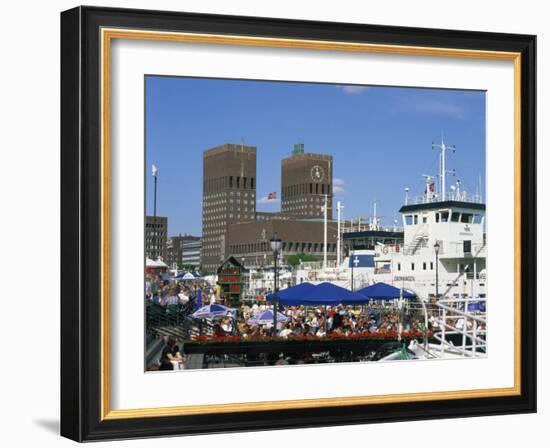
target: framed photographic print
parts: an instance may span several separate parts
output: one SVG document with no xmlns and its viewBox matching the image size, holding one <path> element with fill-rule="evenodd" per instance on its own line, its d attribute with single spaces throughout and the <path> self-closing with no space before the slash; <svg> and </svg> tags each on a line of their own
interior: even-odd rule
<svg viewBox="0 0 550 448">
<path fill-rule="evenodd" d="M 535 36 L 88 7 L 78 7 L 61 14 L 62 322 L 61 435 L 81 441 L 536 412 L 536 323 Z"/>
</svg>

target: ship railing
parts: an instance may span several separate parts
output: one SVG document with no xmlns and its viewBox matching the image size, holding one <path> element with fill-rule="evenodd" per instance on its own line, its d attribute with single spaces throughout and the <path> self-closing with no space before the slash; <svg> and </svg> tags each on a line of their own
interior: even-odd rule
<svg viewBox="0 0 550 448">
<path fill-rule="evenodd" d="M 302 262 L 299 266 L 299 267 L 307 269 L 317 270 L 321 270 L 325 267 L 322 261 L 309 261 L 307 262 Z M 334 269 L 339 268 L 339 267 L 336 260 L 327 260 L 326 267 L 327 268 Z"/>
<path fill-rule="evenodd" d="M 386 226 L 366 224 L 348 224 L 350 225 L 343 224 L 341 229 L 341 233 L 344 234 L 360 232 L 371 231 L 399 232 L 404 232 L 404 226 Z"/>
<path fill-rule="evenodd" d="M 464 357 L 474 357 L 483 356 L 486 352 L 487 345 L 486 342 L 486 326 L 487 322 L 485 312 L 477 311 L 470 311 L 470 306 L 475 304 L 476 308 L 485 310 L 486 298 L 464 298 L 462 299 L 455 298 L 451 299 L 441 299 L 435 304 L 439 310 L 439 316 L 435 318 L 439 331 L 435 331 L 433 337 L 440 345 L 434 350 L 442 355 L 446 352 L 462 355 Z M 461 343 L 457 345 L 451 342 L 451 338 L 456 339 L 457 335 Z"/>
<path fill-rule="evenodd" d="M 483 199 L 481 195 L 477 194 L 468 194 L 467 192 L 463 192 L 457 193 L 451 191 L 447 193 L 445 200 L 456 201 L 471 203 L 483 203 Z M 405 205 L 412 205 L 432 203 L 437 202 L 441 202 L 442 200 L 441 195 L 437 194 L 425 195 L 410 196 L 406 198 Z"/>
</svg>

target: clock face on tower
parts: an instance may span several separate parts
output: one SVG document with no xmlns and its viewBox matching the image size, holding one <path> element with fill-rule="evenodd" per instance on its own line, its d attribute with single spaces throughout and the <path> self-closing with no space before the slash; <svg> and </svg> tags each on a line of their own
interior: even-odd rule
<svg viewBox="0 0 550 448">
<path fill-rule="evenodd" d="M 324 178 L 325 173 L 322 167 L 318 165 L 316 165 L 311 168 L 311 177 L 314 182 L 321 182 Z"/>
</svg>

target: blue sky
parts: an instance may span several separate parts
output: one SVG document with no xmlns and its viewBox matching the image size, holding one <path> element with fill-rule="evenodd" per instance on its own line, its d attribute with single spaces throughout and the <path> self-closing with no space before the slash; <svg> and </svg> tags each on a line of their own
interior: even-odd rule
<svg viewBox="0 0 550 448">
<path fill-rule="evenodd" d="M 475 194 L 481 174 L 483 194 L 485 189 L 485 92 L 416 88 L 347 86 L 323 84 L 185 78 L 147 76 L 146 83 L 146 208 L 149 215 L 153 209 L 153 181 L 150 173 L 152 163 L 159 168 L 157 206 L 157 215 L 168 216 L 169 236 L 181 233 L 201 235 L 202 150 L 225 143 L 244 143 L 257 147 L 257 197 L 260 201 L 270 192 L 275 191 L 280 198 L 280 161 L 291 153 L 294 143 L 304 142 L 306 151 L 333 154 L 335 199 L 344 202 L 344 217 L 372 215 L 373 200 L 378 200 L 378 212 L 383 224 L 392 225 L 404 200 L 404 188 L 409 187 L 412 195 L 421 195 L 424 183 L 423 174 L 435 175 L 438 171 L 438 152 L 431 148 L 432 141 L 439 142 L 443 133 L 446 143 L 456 145 L 457 151 L 447 157 L 447 167 L 456 171 L 455 177 L 448 176 L 447 186 L 459 179 L 466 190 Z M 281 206 L 277 203 L 258 204 L 258 210 L 275 211 Z"/>
</svg>

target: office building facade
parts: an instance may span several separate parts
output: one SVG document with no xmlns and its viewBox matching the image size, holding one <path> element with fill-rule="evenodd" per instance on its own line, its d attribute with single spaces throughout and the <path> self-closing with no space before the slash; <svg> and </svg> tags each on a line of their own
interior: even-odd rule
<svg viewBox="0 0 550 448">
<path fill-rule="evenodd" d="M 255 220 L 256 208 L 256 147 L 239 144 L 225 144 L 220 146 L 206 150 L 203 154 L 203 199 L 201 264 L 203 269 L 208 272 L 214 272 L 221 262 L 230 255 L 227 251 L 227 225 L 248 221 Z"/>
<path fill-rule="evenodd" d="M 200 264 L 200 259 L 201 237 L 184 234 L 184 235 L 178 234 L 180 235 L 169 237 L 167 243 L 167 256 L 165 262 L 173 269 L 181 269 L 182 266 L 196 267 L 198 268 Z"/>
<path fill-rule="evenodd" d="M 166 260 L 167 256 L 167 243 L 168 221 L 167 217 L 159 216 L 154 217 L 152 216 L 146 216 L 145 229 L 145 251 L 146 257 L 155 260 L 159 259 Z"/>
</svg>

